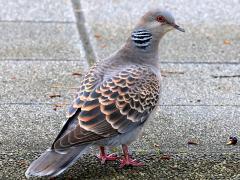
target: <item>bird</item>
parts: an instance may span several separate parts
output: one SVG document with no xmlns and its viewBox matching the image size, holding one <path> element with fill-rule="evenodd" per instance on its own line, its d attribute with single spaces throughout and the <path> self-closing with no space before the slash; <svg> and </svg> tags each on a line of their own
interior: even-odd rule
<svg viewBox="0 0 240 180">
<path fill-rule="evenodd" d="M 123 46 L 117 51 L 108 57 L 92 66 L 84 76 L 80 83 L 80 87 L 67 113 L 67 119 L 61 130 L 53 142 L 50 148 L 45 151 L 39 158 L 32 162 L 25 173 L 26 177 L 35 176 L 43 176 L 54 177 L 60 174 L 77 161 L 88 148 L 92 146 L 98 146 L 100 150 L 99 158 L 103 164 L 107 161 L 111 161 L 120 160 L 120 168 L 127 166 L 141 166 L 145 164 L 133 158 L 129 155 L 128 146 L 140 136 L 144 126 L 153 114 L 159 101 L 161 89 L 161 75 L 159 65 L 159 43 L 162 37 L 168 32 L 174 29 L 184 32 L 186 31 L 175 23 L 174 18 L 169 11 L 161 9 L 152 9 L 144 14 L 133 30 Z M 112 154 L 107 154 L 104 149 L 108 146 L 122 146 L 123 154 L 122 158 Z"/>
</svg>

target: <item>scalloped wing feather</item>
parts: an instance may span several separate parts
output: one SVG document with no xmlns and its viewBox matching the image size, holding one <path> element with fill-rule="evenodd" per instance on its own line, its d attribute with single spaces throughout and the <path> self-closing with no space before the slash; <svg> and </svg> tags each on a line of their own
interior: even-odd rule
<svg viewBox="0 0 240 180">
<path fill-rule="evenodd" d="M 121 133 L 125 133 L 133 129 L 146 120 L 158 102 L 158 99 L 160 88 L 159 80 L 155 73 L 147 66 L 133 65 L 118 72 L 110 78 L 104 80 L 104 73 L 102 69 L 102 76 L 95 73 L 97 66 L 93 67 L 85 77 L 82 82 L 78 95 L 69 109 L 68 116 L 70 118 L 75 116 L 74 121 L 78 121 L 75 128 L 73 128 L 67 133 L 63 133 L 55 143 L 55 147 L 66 147 L 81 143 L 98 140 L 104 138 L 113 136 Z M 81 109 L 77 115 L 76 112 Z"/>
</svg>

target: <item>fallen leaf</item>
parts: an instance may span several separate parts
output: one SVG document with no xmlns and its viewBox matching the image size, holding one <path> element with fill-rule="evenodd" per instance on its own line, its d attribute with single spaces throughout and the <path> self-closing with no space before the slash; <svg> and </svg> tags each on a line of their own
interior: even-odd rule
<svg viewBox="0 0 240 180">
<path fill-rule="evenodd" d="M 53 110 L 55 111 L 59 108 L 64 107 L 68 104 L 67 103 L 64 103 L 60 104 L 54 104 L 53 107 L 54 105 Z"/>
<path fill-rule="evenodd" d="M 63 86 L 63 84 L 61 84 L 55 83 L 57 84 L 53 84 L 49 87 L 54 88 L 62 88 Z"/>
<path fill-rule="evenodd" d="M 27 161 L 25 160 L 19 160 L 18 162 L 20 166 L 22 166 L 26 167 L 27 165 Z"/>
<path fill-rule="evenodd" d="M 153 146 L 156 147 L 160 147 L 160 145 L 155 143 L 154 144 Z"/>
<path fill-rule="evenodd" d="M 100 39 L 101 37 L 101 35 L 100 34 L 96 34 L 93 36 L 97 39 Z"/>
<path fill-rule="evenodd" d="M 61 97 L 61 95 L 59 94 L 52 94 L 47 96 L 49 96 L 49 98 L 51 98 Z"/>
<path fill-rule="evenodd" d="M 166 76 L 173 74 L 171 75 L 178 74 L 183 74 L 186 72 L 180 71 L 161 71 L 161 75 L 164 77 L 168 77 Z"/>
<path fill-rule="evenodd" d="M 168 155 L 164 155 L 159 158 L 162 160 L 170 160 L 172 158 Z"/>
<path fill-rule="evenodd" d="M 54 104 L 55 107 L 63 107 L 67 104 Z"/>
<path fill-rule="evenodd" d="M 199 144 L 195 141 L 188 141 L 188 144 L 191 145 L 197 145 Z"/>
<path fill-rule="evenodd" d="M 79 87 L 67 87 L 67 89 L 77 89 L 78 91 Z"/>
<path fill-rule="evenodd" d="M 107 46 L 108 45 L 105 44 L 101 45 L 101 48 L 106 48 Z"/>
<path fill-rule="evenodd" d="M 74 76 L 82 76 L 82 73 L 74 72 L 71 74 Z"/>
<path fill-rule="evenodd" d="M 167 74 L 184 74 L 186 72 L 180 71 L 161 71 L 162 73 Z"/>
<path fill-rule="evenodd" d="M 231 43 L 232 42 L 228 40 L 224 40 L 224 44 L 226 45 L 230 45 Z"/>
</svg>

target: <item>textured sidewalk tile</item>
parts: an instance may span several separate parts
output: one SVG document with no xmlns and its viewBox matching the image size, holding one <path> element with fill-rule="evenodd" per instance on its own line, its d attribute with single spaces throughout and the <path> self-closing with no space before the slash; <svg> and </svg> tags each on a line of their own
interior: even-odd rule
<svg viewBox="0 0 240 180">
<path fill-rule="evenodd" d="M 63 61 L 59 62 L 53 61 L 5 61 L 0 63 L 0 94 L 1 104 L 8 103 L 42 103 L 65 104 L 71 102 L 80 83 L 82 77 L 88 66 L 82 61 Z M 162 105 L 236 105 L 240 106 L 240 88 L 239 79 L 240 65 L 229 65 L 185 64 L 162 64 L 161 69 L 163 77 L 162 86 L 162 95 L 160 103 Z M 52 95 L 60 95 L 60 97 L 48 97 Z M 75 75 L 72 73 L 78 73 Z"/>
<path fill-rule="evenodd" d="M 7 102 L 12 103 L 48 103 L 61 104 L 63 105 L 72 101 L 79 86 L 84 70 L 88 66 L 82 61 L 41 61 L 6 61 L 4 62 L 0 62 L 0 90 L 1 94 L 0 95 L 1 103 Z M 54 95 L 58 95 L 61 97 L 54 97 Z"/>
<path fill-rule="evenodd" d="M 1 144 L 0 146 L 1 152 L 6 151 L 19 151 L 20 154 L 22 151 L 31 150 L 38 150 L 38 149 L 42 150 L 50 146 L 54 137 L 56 136 L 65 120 L 65 113 L 63 110 L 59 111 L 54 111 L 51 106 L 43 105 L 44 106 L 22 105 L 0 105 L 0 115 L 1 113 L 0 120 L 1 129 L 0 138 Z"/>
<path fill-rule="evenodd" d="M 164 0 L 160 1 L 156 0 L 134 0 L 130 1 L 126 0 L 102 0 L 96 3 L 96 0 L 85 0 L 81 2 L 81 3 L 90 23 L 95 22 L 104 22 L 108 24 L 115 22 L 121 25 L 128 25 L 132 24 L 142 16 L 144 12 L 154 8 L 161 8 L 166 9 L 172 12 L 176 18 L 176 20 L 182 23 L 186 23 L 197 24 L 202 23 L 219 25 L 220 24 L 240 24 L 239 0 L 217 0 L 213 1 L 209 0 L 203 0 L 200 2 L 197 0 L 181 0 L 177 1 L 173 0 Z M 101 12 L 101 16 L 99 16 L 99 11 Z"/>
<path fill-rule="evenodd" d="M 237 135 L 240 130 L 240 109 L 231 107 L 196 107 L 187 106 L 183 107 L 163 107 L 156 113 L 156 117 L 149 122 L 144 132 L 143 137 L 137 140 L 130 148 L 134 152 L 133 156 L 145 162 L 145 166 L 141 168 L 127 168 L 120 171 L 118 167 L 120 163 L 116 162 L 108 163 L 103 167 L 94 155 L 84 157 L 75 165 L 68 170 L 65 174 L 59 177 L 64 178 L 78 177 L 91 179 L 100 173 L 99 179 L 112 179 L 112 177 L 120 178 L 136 179 L 176 177 L 182 178 L 191 177 L 202 178 L 206 177 L 211 178 L 218 177 L 221 179 L 234 178 L 238 179 L 240 147 L 239 144 L 232 146 L 227 146 L 226 143 L 230 135 Z M 0 134 L 0 179 L 25 179 L 24 173 L 31 161 L 38 157 L 41 152 L 50 146 L 60 129 L 62 124 L 65 120 L 63 111 L 53 111 L 50 106 L 10 105 L 0 105 L 0 125 L 1 129 Z M 198 145 L 188 145 L 188 141 L 193 141 L 198 142 Z M 170 160 L 164 160 L 164 156 L 170 157 Z"/>
<path fill-rule="evenodd" d="M 56 179 L 90 179 L 92 180 L 97 179 L 101 180 L 124 179 L 132 180 L 139 179 L 137 180 L 160 179 L 240 179 L 239 169 L 240 167 L 239 161 L 240 157 L 240 153 L 216 153 L 212 154 L 180 153 L 171 153 L 168 155 L 162 153 L 150 154 L 138 154 L 133 156 L 146 163 L 144 167 L 128 168 L 119 169 L 119 162 L 108 162 L 103 166 L 94 155 L 89 155 L 85 156 Z M 0 154 L 2 158 L 0 167 L 3 171 L 0 175 L 0 179 L 26 179 L 24 174 L 30 162 L 38 156 L 39 152 L 34 152 L 31 151 L 23 153 L 15 153 L 17 152 Z M 32 179 L 49 179 L 47 178 L 29 178 Z M 169 159 L 164 159 L 163 156 L 171 158 Z"/>
<path fill-rule="evenodd" d="M 156 113 L 155 118 L 148 123 L 142 137 L 130 147 L 140 158 L 147 162 L 144 168 L 119 170 L 117 162 L 103 167 L 93 156 L 88 156 L 70 170 L 63 178 L 78 177 L 92 179 L 99 177 L 99 179 L 140 179 L 183 178 L 208 179 L 212 178 L 227 179 L 239 179 L 239 162 L 240 146 L 227 146 L 226 143 L 230 135 L 239 136 L 240 128 L 240 108 L 239 65 L 175 64 L 162 64 L 161 68 L 163 76 L 163 90 L 160 109 Z M 24 179 L 24 172 L 31 160 L 35 158 L 45 149 L 49 147 L 59 131 L 65 119 L 66 104 L 70 102 L 79 84 L 81 76 L 87 67 L 86 63 L 82 61 L 57 61 L 59 59 L 80 59 L 80 44 L 75 24 L 35 23 L 24 23 L 2 22 L 0 26 L 0 60 L 0 92 L 0 179 Z M 176 17 L 176 21 L 186 29 L 186 33 L 172 32 L 162 39 L 160 56 L 161 61 L 226 62 L 240 62 L 239 50 L 240 46 L 239 35 L 240 19 L 239 2 L 235 0 L 221 0 L 214 1 L 204 0 L 200 2 L 196 0 L 166 1 L 147 0 L 137 1 L 117 0 L 107 1 L 83 0 L 82 4 L 98 56 L 102 58 L 117 50 L 124 42 L 136 21 L 150 7 L 165 7 L 171 10 Z M 0 21 L 53 21 L 70 22 L 75 21 L 70 0 L 51 1 L 47 0 L 40 1 L 14 0 L 6 1 L 0 0 Z M 163 154 L 170 154 L 171 159 L 167 161 L 160 158 Z M 25 61 L 6 61 L 6 59 L 21 59 Z M 46 61 L 30 61 L 26 59 L 42 59 Z M 197 145 L 188 145 L 188 141 L 197 142 Z M 62 97 L 50 98 L 49 96 L 58 94 Z M 150 156 L 152 151 L 158 156 Z M 47 61 L 52 59 L 56 61 Z M 48 105 L 50 103 L 57 105 Z"/>
<path fill-rule="evenodd" d="M 0 34 L 3 34 L 0 37 L 0 59 L 45 59 L 76 59 L 80 58 L 80 42 L 77 30 L 75 24 L 65 24 L 43 23 L 16 23 L 2 22 L 0 25 Z"/>
<path fill-rule="evenodd" d="M 178 64 L 161 64 L 162 70 L 163 79 L 162 88 L 162 95 L 161 104 L 168 105 L 168 104 L 173 105 L 220 105 L 239 105 L 240 99 L 240 94 L 239 96 L 240 88 L 240 65 L 229 65 L 223 64 L 219 65 L 195 64 L 190 64 L 184 65 Z"/>
<path fill-rule="evenodd" d="M 165 7 L 173 12 L 173 13 L 176 18 L 176 22 L 187 31 L 184 33 L 174 31 L 166 35 L 161 42 L 160 47 L 160 57 L 162 61 L 196 61 L 200 60 L 206 62 L 240 62 L 239 50 L 240 46 L 239 36 L 240 20 L 240 14 L 238 2 L 236 0 L 228 1 L 227 0 L 221 1 L 212 1 L 206 0 L 199 2 L 195 0 L 191 1 L 184 0 L 175 2 L 171 1 L 161 1 L 162 5 L 159 1 L 154 0 L 148 1 L 145 0 L 141 1 L 111 1 L 107 3 L 103 1 L 97 3 L 91 0 L 89 1 L 83 1 L 82 6 L 86 9 L 85 14 L 87 22 L 95 49 L 99 58 L 103 58 L 114 52 L 120 48 L 129 36 L 132 29 L 143 14 L 145 12 L 152 7 Z M 99 11 L 101 11 L 101 16 L 99 16 Z"/>
<path fill-rule="evenodd" d="M 236 147 L 225 145 L 231 135 L 239 137 L 240 127 L 240 107 L 233 107 L 221 106 L 223 107 L 211 106 L 166 106 L 160 108 L 157 112 L 154 120 L 149 122 L 149 125 L 145 132 L 143 140 L 144 144 L 145 143 L 150 147 L 148 142 L 153 143 L 160 145 L 160 150 L 164 151 L 183 152 L 195 152 L 199 153 L 206 152 L 213 152 L 218 153 L 229 152 L 231 151 L 240 153 L 240 148 L 239 143 Z M 188 145 L 189 141 L 197 142 L 197 145 Z"/>
<path fill-rule="evenodd" d="M 161 61 L 174 62 L 232 62 L 240 62 L 240 53 L 239 55 L 240 44 L 239 37 L 240 39 L 239 31 L 240 25 L 233 25 L 206 26 L 205 24 L 193 26 L 191 24 L 187 24 L 183 26 L 187 32 L 183 33 L 175 30 L 167 34 L 163 38 L 160 43 L 159 50 L 159 56 Z M 118 50 L 124 44 L 126 40 L 130 35 L 131 29 L 128 29 L 128 27 L 122 26 L 116 22 L 115 26 L 111 25 L 102 24 L 96 23 L 91 25 L 92 31 L 92 42 L 97 54 L 100 59 L 107 57 L 111 54 Z"/>
<path fill-rule="evenodd" d="M 58 0 L 56 1 L 48 0 L 0 0 L 0 9 L 1 7 L 0 16 L 0 21 L 54 21 L 60 21 L 64 22 L 75 21 L 74 15 L 72 9 L 71 0 Z"/>
<path fill-rule="evenodd" d="M 157 111 L 155 118 L 149 121 L 144 132 L 142 137 L 132 146 L 132 150 L 139 152 L 150 152 L 151 150 L 167 152 L 205 152 L 207 153 L 240 152 L 240 146 L 227 146 L 226 143 L 230 135 L 238 136 L 240 131 L 240 109 L 236 107 L 192 106 L 163 106 L 160 111 Z M 64 110 L 54 111 L 51 106 L 45 105 L 0 105 L 0 123 L 1 127 L 0 136 L 0 146 L 1 152 L 12 152 L 41 151 L 49 147 L 59 131 L 60 131 L 62 124 L 66 119 Z M 198 145 L 188 145 L 188 141 L 194 141 L 198 142 Z M 160 147 L 155 146 L 155 144 L 159 145 Z"/>
</svg>

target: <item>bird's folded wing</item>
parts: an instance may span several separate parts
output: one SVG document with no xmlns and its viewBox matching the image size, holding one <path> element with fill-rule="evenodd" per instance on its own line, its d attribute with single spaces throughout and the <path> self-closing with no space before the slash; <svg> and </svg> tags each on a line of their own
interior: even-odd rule
<svg viewBox="0 0 240 180">
<path fill-rule="evenodd" d="M 65 126 L 58 136 L 53 145 L 54 148 L 63 148 L 72 146 L 83 143 L 94 141 L 108 137 L 110 137 L 120 133 L 126 133 L 145 121 L 157 103 L 160 89 L 159 80 L 150 68 L 146 66 L 140 66 L 134 65 L 116 73 L 113 77 L 99 82 L 101 78 L 95 74 L 90 72 L 87 74 L 82 82 L 78 95 L 69 109 L 69 119 Z"/>
</svg>

